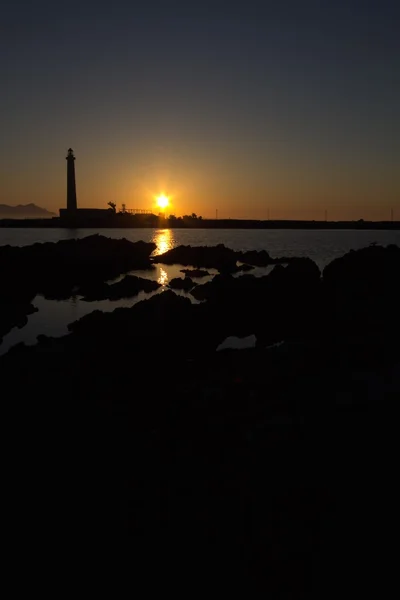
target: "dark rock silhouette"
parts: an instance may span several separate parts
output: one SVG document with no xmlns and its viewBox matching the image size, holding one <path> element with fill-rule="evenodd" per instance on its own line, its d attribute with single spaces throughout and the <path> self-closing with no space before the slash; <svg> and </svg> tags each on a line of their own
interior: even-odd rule
<svg viewBox="0 0 400 600">
<path fill-rule="evenodd" d="M 327 308 L 326 326 L 329 330 L 330 335 L 341 335 L 347 337 L 351 335 L 358 337 L 367 336 L 373 339 L 389 337 L 393 340 L 400 325 L 400 312 L 397 308 L 400 304 L 400 288 L 399 284 L 400 262 L 400 248 L 393 246 L 383 247 L 374 245 L 357 251 L 352 251 L 340 258 L 335 260 L 326 267 L 323 272 L 324 292 L 324 302 Z"/>
<path fill-rule="evenodd" d="M 217 275 L 211 281 L 197 287 L 191 292 L 194 297 L 199 300 L 219 300 L 226 301 L 231 297 L 235 297 L 239 294 L 250 302 L 254 302 L 254 295 L 258 296 L 265 293 L 269 294 L 273 292 L 275 287 L 281 286 L 283 294 L 290 293 L 298 285 L 303 285 L 306 287 L 319 284 L 321 276 L 320 270 L 312 260 L 307 258 L 299 258 L 293 259 L 287 267 L 280 265 L 275 266 L 270 275 L 262 277 L 244 276 L 234 278 L 229 275 Z"/>
<path fill-rule="evenodd" d="M 199 285 L 190 292 L 197 300 L 211 302 L 216 313 L 219 327 L 223 326 L 228 335 L 256 335 L 259 344 L 264 345 L 282 340 L 309 335 L 315 330 L 320 308 L 321 274 L 316 264 L 309 259 L 295 259 L 286 267 L 277 264 L 269 275 L 262 277 L 247 275 L 236 277 L 227 274 L 217 275 L 209 282 Z"/>
<path fill-rule="evenodd" d="M 39 310 L 30 303 L 5 303 L 0 301 L 0 345 L 2 342 L 2 338 L 15 327 L 22 328 L 28 323 L 28 316 L 36 312 Z"/>
<path fill-rule="evenodd" d="M 287 280 L 291 285 L 300 284 L 314 286 L 319 284 L 321 276 L 320 270 L 314 261 L 308 258 L 292 258 L 286 267 L 284 272 Z"/>
<path fill-rule="evenodd" d="M 269 254 L 265 250 L 257 251 L 248 251 L 244 252 L 231 250 L 222 244 L 215 246 L 179 246 L 170 250 L 163 254 L 157 256 L 152 260 L 157 263 L 172 264 L 181 264 L 185 266 L 192 266 L 200 268 L 214 268 L 218 270 L 222 273 L 233 273 L 239 271 L 246 271 L 255 266 L 264 267 L 274 264 L 291 262 L 292 258 L 283 257 L 279 258 L 271 258 Z M 237 262 L 246 263 L 238 267 Z"/>
<path fill-rule="evenodd" d="M 14 327 L 23 327 L 27 322 L 27 316 L 37 310 L 31 303 L 37 294 L 42 294 L 49 299 L 60 299 L 69 298 L 82 285 L 98 294 L 98 299 L 107 297 L 108 286 L 102 282 L 115 278 L 125 272 L 135 269 L 154 269 L 149 258 L 155 248 L 155 244 L 141 242 L 133 243 L 124 239 L 117 240 L 95 235 L 77 240 L 67 240 L 54 243 L 35 244 L 27 247 L 18 247 L 4 246 L 0 247 L 0 275 L 2 283 L 0 291 L 0 339 Z M 133 279 L 120 284 L 115 287 L 109 286 L 114 298 L 135 295 L 141 289 L 148 291 L 155 290 L 158 284 L 144 280 L 140 283 Z"/>
<path fill-rule="evenodd" d="M 13 273 L 13 286 L 5 274 L 6 268 L 2 269 L 3 263 L 0 258 L 0 275 L 4 275 L 0 288 L 0 344 L 3 336 L 7 334 L 13 327 L 23 327 L 27 322 L 27 317 L 38 310 L 31 303 L 36 295 L 34 286 L 24 279 L 24 271 L 17 273 Z M 0 256 L 1 258 L 1 247 L 0 249 Z"/>
<path fill-rule="evenodd" d="M 14 454 L 13 467 L 25 487 L 29 480 L 41 494 L 32 496 L 28 516 L 21 510 L 17 515 L 25 534 L 34 514 L 42 535 L 54 532 L 55 518 L 73 540 L 80 539 L 83 530 L 96 546 L 111 548 L 119 564 L 128 564 L 129 578 L 134 564 L 136 581 L 141 574 L 148 582 L 153 573 L 186 572 L 190 580 L 225 581 L 258 582 L 272 598 L 316 598 L 352 587 L 354 597 L 371 582 L 365 569 L 377 570 L 376 552 L 386 546 L 383 537 L 395 520 L 390 505 L 396 454 L 387 442 L 394 440 L 387 423 L 395 422 L 400 388 L 399 303 L 400 251 L 397 247 L 375 248 L 349 254 L 325 268 L 322 279 L 316 264 L 306 259 L 291 260 L 287 267 L 278 265 L 265 277 L 218 275 L 210 282 L 193 289 L 192 294 L 206 301 L 198 305 L 168 290 L 131 307 L 107 313 L 95 311 L 69 326 L 70 334 L 56 340 L 42 335 L 36 347 L 17 346 L 0 359 L 2 390 L 11 390 L 17 401 L 3 402 L 8 424 L 16 423 L 9 442 L 17 440 L 22 452 Z M 216 347 L 228 335 L 256 334 L 259 345 L 254 350 L 214 352 Z M 268 350 L 264 347 L 273 340 L 284 343 Z"/>
<path fill-rule="evenodd" d="M 169 290 L 138 303 L 131 308 L 119 308 L 111 313 L 104 313 L 97 310 L 68 326 L 73 335 L 62 338 L 62 344 L 73 347 L 86 348 L 94 346 L 97 353 L 101 347 L 105 350 L 115 344 L 120 352 L 131 347 L 133 338 L 143 356 L 150 355 L 154 352 L 154 348 L 168 340 L 168 352 L 174 351 L 177 355 L 183 355 L 190 351 L 196 353 L 206 346 L 210 351 L 220 339 L 224 337 L 224 331 L 216 335 L 205 327 L 206 321 L 211 318 L 208 310 L 192 304 L 188 298 L 176 295 L 173 291 Z"/>
<path fill-rule="evenodd" d="M 400 257 L 400 248 L 394 245 L 390 245 L 386 247 L 373 245 L 356 251 L 351 251 L 343 256 L 335 260 L 326 266 L 323 273 L 324 281 L 330 285 L 347 285 L 353 288 L 367 288 L 371 289 L 379 285 L 393 287 L 396 282 L 395 272 L 399 265 Z"/>
<path fill-rule="evenodd" d="M 154 262 L 168 264 L 181 264 L 185 266 L 191 266 L 209 268 L 214 268 L 224 272 L 229 272 L 235 269 L 237 260 L 235 252 L 221 244 L 214 247 L 202 246 L 191 247 L 193 246 L 179 246 L 170 250 L 163 254 L 156 256 L 153 260 Z"/>
<path fill-rule="evenodd" d="M 113 300 L 118 300 L 124 298 L 130 298 L 138 295 L 140 291 L 143 291 L 149 293 L 154 291 L 161 287 L 159 283 L 155 281 L 130 275 L 127 275 L 119 282 L 112 284 L 108 284 L 102 282 L 84 285 L 78 291 L 78 293 L 84 296 L 83 300 L 88 302 L 104 300 L 106 299 Z"/>
<path fill-rule="evenodd" d="M 198 300 L 201 301 L 210 300 L 223 302 L 233 295 L 238 293 L 239 289 L 242 289 L 242 285 L 241 278 L 236 279 L 229 275 L 215 275 L 211 281 L 195 287 L 190 293 Z"/>
<path fill-rule="evenodd" d="M 194 283 L 190 277 L 186 276 L 185 278 L 173 278 L 169 283 L 169 287 L 173 289 L 177 289 L 187 291 L 191 290 L 196 284 Z"/>
<path fill-rule="evenodd" d="M 113 331 L 117 337 L 121 333 L 114 331 L 113 320 L 117 326 L 118 323 L 127 324 L 136 317 L 139 322 L 133 326 L 138 327 L 138 331 L 147 332 L 153 328 L 157 329 L 160 323 L 169 318 L 173 321 L 173 317 L 180 313 L 183 315 L 191 309 L 192 305 L 189 299 L 177 295 L 170 291 L 166 291 L 161 294 L 156 295 L 149 299 L 138 303 L 131 308 L 118 308 L 111 313 L 104 313 L 97 310 L 70 324 L 68 328 L 71 332 L 81 334 L 87 331 L 93 332 L 96 331 L 99 337 L 103 336 L 110 325 L 110 332 Z M 173 327 L 177 327 L 174 322 Z"/>
<path fill-rule="evenodd" d="M 237 266 L 236 271 L 239 272 L 248 272 L 254 269 L 254 265 L 244 264 L 240 264 L 242 265 Z"/>
<path fill-rule="evenodd" d="M 208 271 L 199 269 L 181 269 L 181 272 L 188 276 L 199 278 L 211 275 Z"/>
<path fill-rule="evenodd" d="M 262 250 L 260 251 L 249 251 L 237 253 L 241 256 L 237 259 L 240 260 L 244 263 L 247 263 L 251 265 L 261 267 L 270 265 L 273 262 L 268 252 Z"/>
<path fill-rule="evenodd" d="M 118 240 L 95 235 L 81 239 L 65 240 L 54 243 L 39 243 L 25 247 L 0 246 L 0 274 L 5 288 L 9 288 L 15 294 L 41 294 L 50 299 L 61 299 L 70 297 L 75 290 L 80 285 L 111 280 L 131 270 L 148 269 L 152 268 L 149 257 L 156 247 L 153 243 L 138 242 L 133 243 L 123 239 Z"/>
</svg>

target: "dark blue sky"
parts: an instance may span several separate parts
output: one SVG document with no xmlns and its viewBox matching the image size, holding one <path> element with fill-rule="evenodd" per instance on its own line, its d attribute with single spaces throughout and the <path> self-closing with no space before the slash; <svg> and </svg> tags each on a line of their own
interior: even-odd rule
<svg viewBox="0 0 400 600">
<path fill-rule="evenodd" d="M 265 217 L 269 206 L 272 217 L 322 218 L 326 207 L 332 218 L 387 218 L 400 201 L 400 41 L 400 3 L 386 0 L 246 2 L 120 2 L 65 2 L 2 0 L 0 24 L 0 74 L 2 83 L 0 101 L 0 203 L 36 203 L 54 209 L 65 204 L 65 152 L 72 145 L 77 155 L 78 201 L 81 206 L 104 206 L 109 199 L 133 207 L 150 207 L 154 194 L 162 191 L 173 196 L 174 211 L 213 215 L 218 207 L 222 216 Z"/>
</svg>

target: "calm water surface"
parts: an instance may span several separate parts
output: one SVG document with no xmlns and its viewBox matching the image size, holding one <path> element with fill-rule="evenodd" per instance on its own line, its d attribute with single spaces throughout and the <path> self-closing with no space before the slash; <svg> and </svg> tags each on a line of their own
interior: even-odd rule
<svg viewBox="0 0 400 600">
<path fill-rule="evenodd" d="M 267 250 L 273 257 L 286 256 L 307 256 L 313 259 L 321 269 L 334 259 L 353 249 L 358 249 L 375 242 L 382 245 L 393 244 L 400 245 L 400 232 L 396 231 L 275 230 L 169 229 L 12 229 L 0 229 L 0 246 L 6 244 L 24 246 L 39 242 L 54 242 L 64 239 L 80 238 L 97 233 L 114 238 L 125 238 L 131 241 L 141 240 L 154 242 L 157 247 L 155 254 L 161 254 L 178 245 L 214 245 L 221 243 L 235 250 Z M 111 311 L 120 306 L 131 306 L 155 293 L 161 293 L 166 289 L 171 278 L 181 276 L 179 265 L 170 266 L 159 264 L 153 271 L 133 272 L 137 275 L 158 280 L 162 287 L 152 294 L 140 293 L 137 297 L 116 302 L 106 301 L 91 303 L 84 302 L 78 297 L 63 301 L 49 301 L 39 296 L 35 298 L 34 305 L 40 310 L 28 318 L 28 323 L 22 330 L 14 329 L 5 337 L 0 345 L 0 354 L 4 353 L 12 346 L 22 341 L 28 344 L 34 344 L 38 335 L 60 336 L 67 333 L 67 325 L 96 309 Z M 252 272 L 256 275 L 264 274 L 265 270 L 256 269 Z M 201 282 L 208 281 L 203 278 Z"/>
<path fill-rule="evenodd" d="M 391 243 L 400 244 L 400 231 L 296 230 L 256 230 L 190 229 L 34 229 L 0 229 L 0 245 L 6 244 L 23 246 L 39 242 L 53 242 L 63 239 L 79 238 L 98 233 L 108 237 L 123 238 L 133 241 L 143 240 L 147 242 L 152 241 L 157 245 L 157 254 L 179 245 L 214 245 L 221 243 L 235 250 L 265 249 L 273 256 L 308 256 L 314 260 L 322 267 L 335 258 L 352 249 L 357 249 L 375 242 L 386 245 Z"/>
</svg>

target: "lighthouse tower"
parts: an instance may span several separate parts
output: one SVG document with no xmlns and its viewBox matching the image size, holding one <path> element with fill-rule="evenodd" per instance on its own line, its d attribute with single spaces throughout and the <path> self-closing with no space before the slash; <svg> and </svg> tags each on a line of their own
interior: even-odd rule
<svg viewBox="0 0 400 600">
<path fill-rule="evenodd" d="M 67 213 L 70 215 L 75 214 L 77 210 L 76 183 L 75 178 L 75 157 L 72 149 L 71 148 L 68 150 L 68 154 L 66 158 L 67 162 Z"/>
</svg>

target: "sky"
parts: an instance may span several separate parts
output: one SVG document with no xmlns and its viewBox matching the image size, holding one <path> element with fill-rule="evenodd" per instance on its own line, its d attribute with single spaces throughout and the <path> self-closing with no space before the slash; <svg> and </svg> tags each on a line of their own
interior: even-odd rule
<svg viewBox="0 0 400 600">
<path fill-rule="evenodd" d="M 171 198 L 170 212 L 179 215 L 194 212 L 213 219 L 218 208 L 219 218 L 324 219 L 326 209 L 330 219 L 389 219 L 391 208 L 400 219 L 400 2 L 393 0 L 333 0 L 227 1 L 96 1 L 2 0 L 0 24 L 0 204 L 24 204 L 32 202 L 54 211 L 66 205 L 66 152 L 72 146 L 76 156 L 78 207 L 105 207 L 109 201 L 132 208 L 153 208 L 155 195 L 163 192 Z"/>
</svg>

